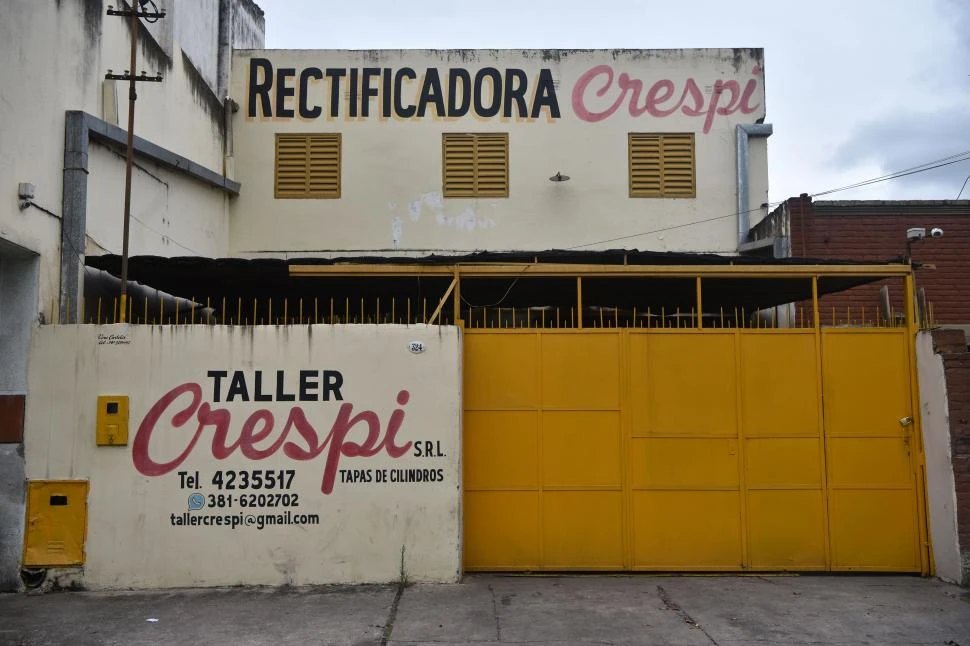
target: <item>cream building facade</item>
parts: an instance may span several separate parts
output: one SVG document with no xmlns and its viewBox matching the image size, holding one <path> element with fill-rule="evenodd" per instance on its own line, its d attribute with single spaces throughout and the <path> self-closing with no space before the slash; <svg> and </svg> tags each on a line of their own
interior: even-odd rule
<svg viewBox="0 0 970 646">
<path fill-rule="evenodd" d="M 232 207 L 231 251 L 241 257 L 331 256 L 352 253 L 387 255 L 575 248 L 737 253 L 740 230 L 763 217 L 767 194 L 767 167 L 763 55 L 761 50 L 652 50 L 244 51 L 234 53 L 231 96 L 242 107 L 233 120 L 235 168 L 247 191 Z M 301 143 L 318 148 L 298 160 Z M 292 175 L 293 164 L 305 163 L 306 175 Z M 285 183 L 295 178 L 309 190 Z"/>
</svg>

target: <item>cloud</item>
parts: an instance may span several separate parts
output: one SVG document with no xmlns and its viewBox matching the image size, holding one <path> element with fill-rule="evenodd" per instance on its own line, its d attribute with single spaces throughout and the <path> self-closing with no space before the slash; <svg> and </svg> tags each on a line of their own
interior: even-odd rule
<svg viewBox="0 0 970 646">
<path fill-rule="evenodd" d="M 846 170 L 865 165 L 877 165 L 883 174 L 904 170 L 935 160 L 970 150 L 970 40 L 964 36 L 970 31 L 970 4 L 965 0 L 938 0 L 934 3 L 939 30 L 934 33 L 934 52 L 918 65 L 916 78 L 901 77 L 896 81 L 908 90 L 906 98 L 889 106 L 870 106 L 873 116 L 858 121 L 843 142 L 835 148 L 831 160 L 836 167 Z M 954 199 L 970 172 L 970 161 L 951 164 L 879 184 L 888 197 L 900 199 Z"/>
<path fill-rule="evenodd" d="M 897 110 L 872 120 L 857 128 L 845 142 L 835 150 L 833 161 L 838 167 L 846 169 L 874 162 L 886 173 L 904 170 L 935 160 L 970 150 L 970 110 L 964 105 L 922 111 L 908 110 Z M 887 191 L 893 198 L 922 199 L 954 199 L 970 171 L 970 161 L 951 164 L 886 182 Z"/>
</svg>

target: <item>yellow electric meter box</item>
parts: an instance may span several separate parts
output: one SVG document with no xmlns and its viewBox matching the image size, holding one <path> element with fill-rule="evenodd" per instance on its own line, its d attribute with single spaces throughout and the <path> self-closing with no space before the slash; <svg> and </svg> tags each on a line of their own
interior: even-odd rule
<svg viewBox="0 0 970 646">
<path fill-rule="evenodd" d="M 98 403 L 96 441 L 98 446 L 123 446 L 128 444 L 129 397 L 125 395 L 107 395 L 98 397 Z"/>
<path fill-rule="evenodd" d="M 84 546 L 86 535 L 88 481 L 72 480 L 34 480 L 28 482 L 27 513 L 23 563 L 24 567 L 45 567 L 83 565 L 85 558 Z"/>
</svg>

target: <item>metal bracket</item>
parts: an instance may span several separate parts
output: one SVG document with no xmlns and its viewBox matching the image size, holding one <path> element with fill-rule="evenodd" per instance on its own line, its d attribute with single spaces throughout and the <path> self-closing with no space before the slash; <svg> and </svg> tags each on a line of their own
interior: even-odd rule
<svg viewBox="0 0 970 646">
<path fill-rule="evenodd" d="M 133 11 L 129 9 L 121 9 L 117 10 L 110 6 L 109 6 L 106 13 L 112 16 L 122 16 L 129 17 L 133 15 L 141 18 L 156 19 L 163 18 L 167 15 L 165 11 L 155 12 Z"/>
<path fill-rule="evenodd" d="M 124 74 L 115 74 L 110 71 L 105 75 L 105 79 L 110 80 L 114 80 L 155 82 L 161 82 L 163 78 L 160 73 L 154 76 L 150 76 L 143 72 L 139 75 L 132 76 L 127 70 Z"/>
</svg>

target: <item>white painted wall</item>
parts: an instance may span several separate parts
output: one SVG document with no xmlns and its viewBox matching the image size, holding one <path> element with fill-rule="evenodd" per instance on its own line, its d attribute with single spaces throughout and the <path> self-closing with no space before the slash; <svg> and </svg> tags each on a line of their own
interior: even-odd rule
<svg viewBox="0 0 970 646">
<path fill-rule="evenodd" d="M 926 483 L 929 506 L 929 517 L 931 541 L 937 576 L 945 580 L 958 583 L 962 582 L 962 573 L 956 511 L 956 499 L 950 440 L 946 383 L 942 358 L 934 352 L 932 336 L 929 332 L 919 332 L 916 339 L 917 362 L 920 396 L 920 409 L 926 466 Z"/>
<path fill-rule="evenodd" d="M 219 18 L 219 0 L 195 0 L 191 3 L 183 2 L 179 3 L 175 16 L 177 23 L 177 32 L 183 50 L 213 91 L 217 88 L 217 62 L 219 53 L 218 40 Z"/>
<path fill-rule="evenodd" d="M 133 170 L 132 204 L 129 240 L 130 255 L 227 257 L 228 252 L 229 222 L 225 195 L 221 190 L 199 182 L 187 181 L 172 171 L 143 160 L 138 162 Z M 105 253 L 122 254 L 122 222 L 125 174 L 123 153 L 92 143 L 89 149 L 89 170 L 98 181 L 96 190 L 89 190 L 87 227 L 88 237 L 88 253 L 97 255 Z"/>
<path fill-rule="evenodd" d="M 242 107 L 234 117 L 235 175 L 245 186 L 243 198 L 232 205 L 232 251 L 240 256 L 339 255 L 343 252 L 411 254 L 450 251 L 571 248 L 599 249 L 623 247 L 656 250 L 735 252 L 737 248 L 736 155 L 735 125 L 764 119 L 764 83 L 759 50 L 690 50 L 552 51 L 522 50 L 304 51 L 256 50 L 235 53 L 230 94 Z M 274 69 L 295 68 L 295 99 L 284 99 L 286 107 L 299 107 L 299 74 L 306 68 L 417 70 L 418 80 L 404 84 L 408 104 L 420 93 L 422 74 L 434 67 L 445 78 L 450 68 L 465 68 L 472 76 L 485 67 L 522 69 L 529 79 L 528 104 L 540 70 L 548 69 L 556 82 L 560 119 L 545 111 L 537 118 L 463 116 L 441 118 L 432 107 L 424 118 L 381 117 L 382 97 L 369 99 L 370 117 L 350 117 L 346 77 L 340 85 L 341 108 L 337 117 L 329 116 L 330 80 L 309 82 L 309 104 L 325 108 L 319 118 L 267 116 L 259 108 L 252 117 L 248 109 L 250 61 L 254 58 L 268 58 Z M 627 134 L 631 132 L 696 132 L 697 197 L 693 199 L 629 198 Z M 506 199 L 446 199 L 442 197 L 442 132 L 508 132 L 510 144 L 510 197 Z M 294 132 L 339 132 L 342 136 L 342 198 L 274 200 L 274 134 Z M 621 74 L 644 84 L 636 106 L 644 109 L 648 90 L 661 80 L 673 83 L 672 98 L 656 102 L 655 111 L 671 110 L 669 116 L 630 115 L 631 94 L 620 87 Z M 767 158 L 765 140 L 754 138 L 751 147 L 751 203 L 755 209 L 767 200 Z M 717 82 L 736 83 L 741 91 L 753 83 L 745 114 L 725 91 L 705 125 Z M 673 110 L 691 78 L 696 85 L 703 114 L 688 114 L 695 101 L 689 97 L 679 110 Z M 616 112 L 594 122 L 581 119 L 581 112 L 604 113 L 618 100 Z M 604 71 L 582 89 L 581 78 L 600 65 Z M 560 171 L 572 179 L 556 184 L 547 179 Z M 634 238 L 606 241 L 656 230 L 664 230 Z M 711 220 L 695 226 L 670 229 L 701 220 Z M 607 88 L 607 68 L 614 74 Z M 764 215 L 752 213 L 752 224 Z"/>
<path fill-rule="evenodd" d="M 0 394 L 25 394 L 27 386 L 28 345 L 31 332 L 36 323 L 34 306 L 37 298 L 37 277 L 39 261 L 37 256 L 0 240 L 0 358 Z"/>
<path fill-rule="evenodd" d="M 90 479 L 87 562 L 77 579 L 90 588 L 386 582 L 399 579 L 403 547 L 405 575 L 416 581 L 456 581 L 460 570 L 460 337 L 456 328 L 426 326 L 162 327 L 48 326 L 39 329 L 32 342 L 26 437 L 27 478 Z M 163 475 L 147 475 L 135 468 L 135 447 L 147 413 L 163 396 L 182 384 L 199 384 L 202 402 L 230 411 L 229 445 L 238 440 L 246 418 L 263 409 L 274 417 L 273 430 L 253 445 L 260 450 L 277 441 L 292 407 L 300 407 L 323 441 L 343 406 L 352 405 L 354 416 L 368 409 L 379 417 L 383 439 L 395 409 L 405 412 L 394 443 L 410 447 L 402 457 L 392 458 L 383 449 L 371 457 L 353 457 L 351 444 L 344 444 L 339 469 L 367 471 L 373 479 L 380 470 L 441 469 L 442 481 L 402 483 L 342 482 L 339 473 L 331 493 L 321 491 L 327 454 L 301 461 L 277 451 L 262 459 L 247 459 L 238 449 L 222 461 L 213 458 L 214 427 L 207 425 L 182 465 Z M 299 507 L 289 511 L 320 516 L 320 525 L 256 527 L 176 526 L 172 517 L 213 515 L 255 517 L 281 510 L 240 508 L 237 488 L 232 508 L 187 510 L 192 489 L 183 487 L 177 471 L 199 472 L 203 496 L 220 493 L 211 482 L 216 470 L 295 469 L 292 489 L 274 491 L 299 495 Z M 298 393 L 299 370 L 336 370 L 342 374 L 341 401 L 226 401 L 229 385 L 223 381 L 218 404 L 208 370 L 243 371 L 254 398 L 254 370 L 265 370 L 268 391 L 276 391 L 275 371 L 284 370 L 284 391 Z M 180 428 L 172 415 L 193 403 L 190 392 L 177 397 L 154 425 L 147 453 L 156 463 L 171 461 L 187 447 L 198 426 L 195 416 Z M 130 442 L 126 448 L 95 446 L 96 397 L 100 394 L 127 394 L 131 397 Z M 367 424 L 361 422 L 347 436 L 347 442 L 367 445 Z M 434 457 L 415 457 L 418 442 L 432 442 Z M 296 447 L 307 448 L 308 441 L 293 429 L 286 438 Z M 410 352 L 411 341 L 424 343 L 424 353 Z M 406 405 L 394 403 L 404 389 L 410 394 Z"/>
<path fill-rule="evenodd" d="M 108 3 L 97 0 L 62 0 L 58 2 L 11 0 L 4 3 L 0 31 L 0 135 L 0 238 L 40 254 L 38 305 L 30 305 L 35 314 L 39 310 L 52 320 L 51 303 L 57 300 L 59 289 L 60 226 L 65 110 L 82 110 L 103 119 L 106 115 L 102 94 L 103 77 L 109 68 L 119 73 L 128 67 L 130 39 L 126 19 L 104 15 Z M 217 14 L 201 22 L 197 12 L 218 2 L 208 0 L 204 8 L 195 0 L 159 2 L 170 15 L 149 28 L 161 41 L 161 49 L 152 39 L 143 39 L 139 52 L 138 71 L 161 72 L 165 79 L 162 83 L 139 83 L 135 130 L 138 135 L 220 173 L 223 167 L 222 114 L 213 90 L 195 74 L 192 63 L 182 56 L 183 46 L 207 73 L 215 64 L 208 51 L 217 44 L 210 23 L 218 25 Z M 158 173 L 168 184 L 167 212 L 158 202 L 148 205 L 147 219 L 160 225 L 162 218 L 176 223 L 171 231 L 161 226 L 159 236 L 133 226 L 134 253 L 165 250 L 164 235 L 202 253 L 224 255 L 228 247 L 224 198 L 174 173 Z M 94 236 L 113 252 L 120 251 L 104 230 L 120 229 L 122 192 L 116 181 L 125 164 L 122 158 L 94 150 L 88 183 L 88 212 Z M 37 186 L 35 202 L 54 216 L 35 208 L 18 209 L 17 182 L 31 182 Z M 118 124 L 127 126 L 127 84 L 116 83 Z M 151 183 L 136 177 L 136 187 L 152 192 Z M 143 205 L 149 195 L 135 195 L 135 205 Z M 192 255 L 187 251 L 168 251 L 161 255 Z M 180 34 L 175 26 L 188 23 Z M 213 42 L 194 42 L 201 37 Z M 189 16 L 180 21 L 180 12 Z"/>
</svg>

